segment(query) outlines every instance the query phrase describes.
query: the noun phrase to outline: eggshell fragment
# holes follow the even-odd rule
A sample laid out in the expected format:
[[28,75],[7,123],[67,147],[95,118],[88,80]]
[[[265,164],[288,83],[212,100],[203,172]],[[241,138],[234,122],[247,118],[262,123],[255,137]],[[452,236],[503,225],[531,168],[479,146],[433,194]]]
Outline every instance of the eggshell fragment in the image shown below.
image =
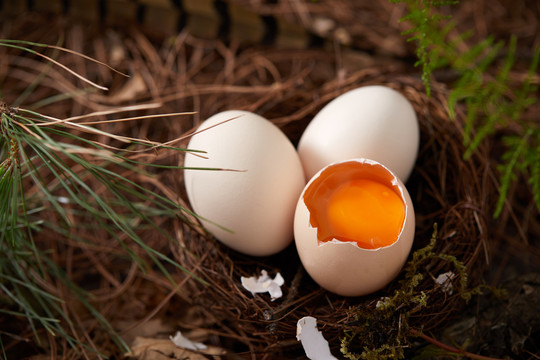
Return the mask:
[[298,341],[300,341],[308,358],[312,360],[336,360],[338,359],[331,354],[328,342],[317,328],[317,321],[315,317],[307,316],[298,320],[297,325],[297,332],[296,336]]
[[169,336],[169,338],[176,346],[189,350],[194,350],[194,351],[207,349],[206,345],[202,343],[193,341],[190,340],[186,337],[179,331],[178,330],[174,336]]
[[298,151],[308,180],[322,168],[334,162],[357,158],[367,158],[380,162],[386,166],[404,182],[408,179],[416,160],[419,146],[419,126],[415,111],[410,102],[399,92],[388,87],[378,85],[361,87],[342,94],[330,102],[316,114],[303,133],[298,145]]
[[[294,212],[296,203],[305,183],[305,178],[299,158],[293,145],[281,130],[271,122],[256,114],[245,111],[232,110],[219,113],[204,121],[192,137],[188,145],[189,149],[205,151],[205,158],[192,153],[186,153],[184,176],[186,191],[194,211],[203,218],[202,222],[206,229],[227,246],[245,254],[259,256],[271,255],[282,250],[292,241]],[[190,168],[217,168],[229,170],[203,170]]]
[[[385,286],[398,275],[406,260],[411,248],[414,236],[415,226],[415,217],[412,201],[403,183],[383,165],[375,161],[366,159],[355,159],[332,164],[319,171],[308,183],[304,189],[297,204],[294,223],[295,242],[302,264],[311,277],[322,287],[337,294],[347,296],[361,296],[377,291]],[[405,207],[405,215],[402,226],[397,239],[391,245],[374,249],[367,249],[359,247],[355,241],[342,241],[335,238],[329,241],[320,242],[318,238],[318,229],[312,226],[311,213],[306,204],[305,197],[306,191],[312,186],[325,187],[323,176],[328,169],[339,166],[345,164],[391,176],[391,180],[388,185],[396,188],[402,199]]]
[[284,283],[284,280],[279,271],[273,279],[269,276],[267,270],[261,270],[261,277],[241,277],[241,283],[244,288],[253,294],[259,293],[263,293],[268,292],[271,297],[271,302],[279,298],[283,295],[281,287]]

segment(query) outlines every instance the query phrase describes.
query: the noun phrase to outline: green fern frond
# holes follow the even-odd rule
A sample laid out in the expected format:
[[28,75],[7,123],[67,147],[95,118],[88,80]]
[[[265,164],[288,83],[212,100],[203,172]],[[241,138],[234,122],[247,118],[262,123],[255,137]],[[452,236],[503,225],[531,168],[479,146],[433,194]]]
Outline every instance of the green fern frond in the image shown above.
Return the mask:
[[540,211],[540,129],[529,128],[523,136],[519,135],[506,136],[503,140],[507,148],[502,157],[503,164],[499,165],[499,169],[501,174],[498,200],[495,207],[495,217],[499,216],[503,210],[509,189],[511,184],[517,180],[518,174],[523,174],[528,177],[528,181],[532,189],[533,199],[537,209]]
[[[410,0],[396,0],[407,5],[408,13],[400,21],[410,21],[412,28],[404,33],[408,41],[416,41],[417,65],[422,67],[421,77],[428,95],[431,93],[430,82],[434,71],[440,68],[447,68],[456,73],[458,78],[450,87],[451,91],[448,97],[448,110],[450,119],[455,119],[457,107],[464,105],[465,117],[463,135],[463,142],[465,146],[464,159],[468,159],[475,153],[479,146],[501,129],[518,126],[521,130],[514,141],[505,140],[508,145],[507,152],[502,159],[499,196],[494,212],[496,218],[500,214],[511,184],[518,179],[517,174],[522,173],[526,178],[531,190],[536,207],[540,210],[540,177],[538,173],[538,149],[535,141],[537,129],[533,123],[521,120],[521,116],[527,108],[538,101],[538,86],[532,81],[539,67],[540,47],[536,48],[530,64],[529,74],[520,86],[510,85],[512,81],[510,75],[516,61],[517,40],[515,36],[511,37],[508,43],[490,37],[472,45],[467,42],[472,33],[468,30],[460,34],[451,18],[439,15],[436,8],[442,5],[454,5],[458,1],[448,1],[438,2]],[[520,167],[521,162],[526,165]]]
[[421,66],[422,70],[421,77],[428,96],[431,94],[431,84],[433,71],[441,66],[445,62],[444,51],[439,47],[444,45],[444,39],[454,26],[452,21],[443,26],[444,21],[451,19],[433,10],[437,7],[456,4],[458,1],[436,1],[424,0],[420,1],[410,0],[391,0],[392,2],[397,3],[403,2],[407,4],[410,12],[399,21],[404,21],[409,22],[413,25],[411,29],[401,33],[407,37],[407,41],[416,43],[416,54],[418,59],[414,66]]
[[499,168],[500,174],[499,197],[495,207],[494,216],[497,217],[501,214],[511,184],[518,180],[518,175],[522,174],[530,186],[534,203],[538,211],[540,211],[540,129],[534,123],[530,122],[521,121],[520,116],[525,109],[539,101],[535,96],[538,90],[538,86],[532,82],[540,62],[540,46],[535,52],[529,70],[527,78],[524,81],[520,89],[514,93],[514,97],[511,101],[511,106],[507,103],[504,109],[505,114],[510,121],[521,125],[522,133],[517,133],[504,137],[503,142],[506,146],[505,152],[501,158],[502,162]]
[[[490,66],[492,65],[503,46],[502,42],[497,43],[478,64],[476,69],[474,69],[477,75],[477,81],[474,95],[470,96],[466,98],[467,109],[469,113],[466,118],[464,137],[464,144],[468,147],[464,155],[465,159],[469,158],[483,141],[487,137],[495,132],[498,126],[503,126],[507,124],[509,119],[509,113],[514,111],[516,107],[514,103],[509,101],[508,96],[511,91],[508,84],[508,74],[514,63],[514,58],[516,42],[514,36],[510,43],[510,47],[501,67],[496,76],[493,80],[487,80],[485,74]],[[452,92],[460,92],[461,88],[457,85]]]
[[533,196],[533,200],[535,204],[538,211],[540,212],[540,130],[533,135],[535,135],[534,140],[536,147],[532,147],[527,157],[530,171],[529,174],[529,183],[532,189]]

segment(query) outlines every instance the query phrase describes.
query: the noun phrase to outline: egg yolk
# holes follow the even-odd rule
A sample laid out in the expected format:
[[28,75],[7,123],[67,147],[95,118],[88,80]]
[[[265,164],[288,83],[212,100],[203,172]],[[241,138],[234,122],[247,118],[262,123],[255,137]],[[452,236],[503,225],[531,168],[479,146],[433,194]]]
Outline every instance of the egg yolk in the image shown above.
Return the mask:
[[319,242],[326,242],[334,239],[345,242],[356,242],[359,247],[366,249],[375,249],[393,244],[398,238],[404,223],[406,208],[397,185],[393,181],[394,177],[382,166],[351,161],[330,166],[309,186],[304,195],[304,201],[310,213],[310,222],[313,228],[317,228],[317,237]]
[[328,202],[327,211],[328,222],[335,237],[342,240],[351,241],[356,241],[360,247],[372,249],[391,245],[398,237],[405,215],[405,211],[402,200],[393,190],[378,182],[367,179],[356,179],[343,184],[336,189],[331,195]]

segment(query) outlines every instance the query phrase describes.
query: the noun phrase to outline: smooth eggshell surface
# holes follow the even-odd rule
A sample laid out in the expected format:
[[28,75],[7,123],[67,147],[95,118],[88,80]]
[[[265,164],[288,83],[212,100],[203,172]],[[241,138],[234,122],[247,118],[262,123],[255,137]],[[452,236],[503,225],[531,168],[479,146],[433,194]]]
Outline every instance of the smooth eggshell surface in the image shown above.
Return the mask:
[[293,239],[293,220],[296,203],[305,183],[305,178],[299,158],[293,145],[281,130],[271,122],[254,113],[233,110],[219,113],[204,121],[191,138],[188,149],[205,151],[207,159],[187,152],[184,167],[222,168],[231,170],[183,170],[187,195],[195,213],[208,221],[202,221],[205,228],[226,245],[238,251],[249,255],[262,256],[274,254],[285,248]]
[[419,126],[415,112],[410,102],[400,93],[390,88],[383,86],[376,85],[357,88],[339,96],[327,104],[311,121],[302,135],[298,145],[298,151],[308,180],[322,168],[334,162],[356,158],[366,158],[375,160],[385,165],[404,182],[408,179],[416,160],[419,144]]
[[[294,223],[295,244],[302,263],[305,269],[315,282],[327,290],[342,296],[360,296],[372,293],[381,289],[399,274],[411,250],[415,231],[415,216],[412,202],[408,192],[400,179],[395,178],[400,189],[406,209],[405,217],[402,229],[398,239],[392,245],[374,250],[363,249],[351,243],[335,241],[319,244],[317,236],[317,229],[310,225],[310,213],[304,201],[304,194],[306,190],[320,174],[322,170],[309,181],[301,195],[296,208]],[[364,159],[356,159],[351,161],[365,162],[380,165],[373,161]]]

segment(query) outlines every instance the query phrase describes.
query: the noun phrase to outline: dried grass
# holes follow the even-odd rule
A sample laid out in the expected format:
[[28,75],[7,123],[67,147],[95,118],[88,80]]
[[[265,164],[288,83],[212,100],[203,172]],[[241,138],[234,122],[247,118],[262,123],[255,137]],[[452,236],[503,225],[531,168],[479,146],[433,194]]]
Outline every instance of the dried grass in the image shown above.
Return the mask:
[[[209,116],[221,110],[233,108],[256,112],[277,123],[295,144],[311,117],[332,98],[352,88],[370,84],[383,84],[398,90],[410,100],[418,114],[421,128],[421,149],[415,169],[407,185],[415,205],[417,220],[415,250],[428,244],[435,222],[440,226],[436,251],[455,256],[466,265],[471,285],[479,283],[496,247],[527,249],[537,260],[540,256],[536,247],[526,243],[533,233],[539,235],[538,217],[528,205],[512,204],[520,199],[520,189],[514,188],[509,199],[510,204],[496,226],[490,217],[496,195],[496,179],[490,153],[497,144],[487,142],[468,160],[463,159],[462,131],[463,113],[453,122],[447,116],[447,90],[443,83],[434,84],[431,99],[425,95],[420,79],[407,60],[408,46],[399,35],[401,28],[387,26],[401,16],[399,7],[389,12],[387,2],[381,1],[359,14],[370,21],[355,21],[338,6],[325,6],[325,2],[309,3],[306,8],[291,0],[289,9],[270,7],[258,11],[282,12],[306,22],[322,13],[334,18],[371,53],[362,58],[361,67],[349,61],[346,54],[311,50],[285,51],[256,47],[241,49],[215,41],[200,41],[183,33],[159,47],[137,30],[119,31],[98,29],[89,25],[25,16],[3,25],[4,36],[53,44],[59,42],[73,50],[82,52],[131,75],[129,79],[69,55],[59,54],[57,59],[69,68],[111,88],[110,92],[78,92],[84,86],[68,74],[50,68],[37,88],[24,101],[25,105],[35,103],[53,94],[70,93],[71,98],[42,105],[38,110],[59,119],[136,103],[161,103],[160,113],[194,111],[193,115],[139,121],[137,126],[121,122],[98,125],[105,130],[128,136],[164,141],[183,136]],[[148,245],[172,257],[209,284],[203,284],[180,273],[174,275],[179,287],[174,286],[155,268],[143,273],[133,262],[121,260],[119,246],[98,231],[71,230],[88,241],[82,242],[43,233],[37,238],[41,246],[51,250],[51,257],[65,269],[70,278],[93,294],[92,304],[123,334],[155,317],[182,329],[205,329],[209,342],[253,358],[298,355],[299,343],[294,339],[297,319],[307,315],[316,316],[327,340],[336,348],[344,325],[351,321],[351,307],[372,308],[381,296],[391,293],[399,285],[395,282],[377,294],[360,298],[344,298],[322,291],[303,271],[293,245],[280,254],[265,258],[252,258],[233,252],[181,219],[157,219],[179,242],[169,243],[151,231],[144,234]],[[427,275],[419,287],[430,299],[427,310],[411,315],[410,326],[432,330],[444,326],[465,304],[459,294],[448,295],[435,288],[432,278],[447,270],[448,263],[434,260],[423,269]],[[47,67],[38,59],[0,48],[0,78],[4,83],[4,100],[10,104]],[[44,286],[66,300],[65,306],[74,324],[74,333],[82,340],[113,354],[115,346],[88,313],[68,297],[60,281],[51,278]],[[262,269],[281,273],[286,280],[283,299],[273,302],[263,295],[254,297],[241,287],[240,277],[256,275]],[[152,178],[134,178],[173,200],[188,205],[179,171],[161,171]],[[17,320],[2,331],[21,334],[3,345],[12,352],[32,342],[30,329]],[[178,153],[159,151],[142,159],[171,164],[183,163]],[[64,358],[78,358],[61,339],[51,339],[50,353],[62,353]],[[111,146],[120,145],[113,140],[96,136],[95,140]],[[134,116],[156,113],[156,109],[133,112]],[[497,9],[485,8],[487,21]],[[492,28],[493,22],[484,22],[478,28]],[[515,228],[516,236],[508,236],[508,228]],[[32,354],[42,352],[36,347],[29,347]],[[530,37],[527,27],[523,26],[524,38]],[[11,318],[0,318],[0,324],[6,324]],[[350,2],[342,0],[343,6],[353,6]]]

